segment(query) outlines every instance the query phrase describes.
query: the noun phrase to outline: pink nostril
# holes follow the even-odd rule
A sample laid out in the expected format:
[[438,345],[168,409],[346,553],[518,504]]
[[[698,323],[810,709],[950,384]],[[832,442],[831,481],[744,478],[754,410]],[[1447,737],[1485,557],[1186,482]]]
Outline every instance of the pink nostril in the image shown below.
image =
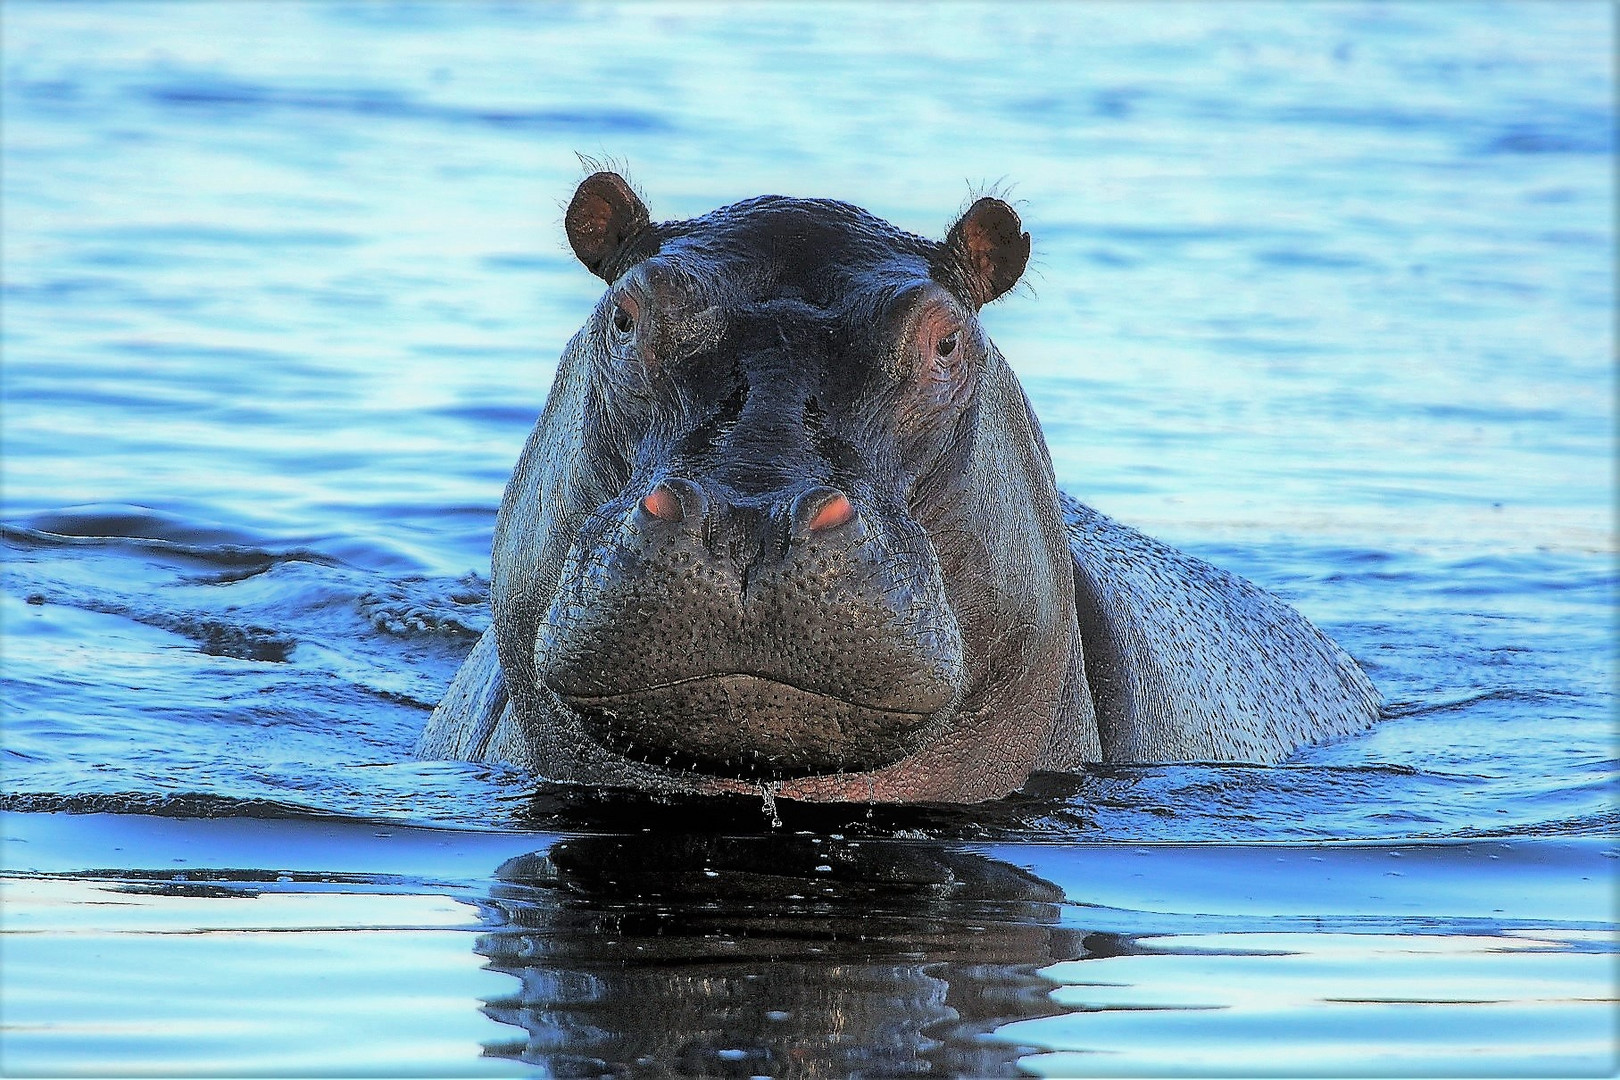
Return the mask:
[[847,522],[855,516],[855,511],[847,496],[839,492],[821,506],[808,523],[807,528],[811,532],[832,528]]
[[654,517],[673,523],[677,523],[683,520],[684,515],[679,497],[665,485],[660,482],[641,501],[642,508]]

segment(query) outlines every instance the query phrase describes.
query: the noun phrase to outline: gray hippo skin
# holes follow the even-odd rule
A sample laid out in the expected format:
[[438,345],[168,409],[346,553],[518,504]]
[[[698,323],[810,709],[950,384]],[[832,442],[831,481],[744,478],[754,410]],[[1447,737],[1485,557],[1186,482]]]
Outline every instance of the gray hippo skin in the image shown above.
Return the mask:
[[1378,717],[1379,695],[1351,658],[1286,604],[1247,582],[1120,525],[1058,492],[1040,428],[1013,372],[979,325],[977,311],[1017,283],[1030,243],[1010,206],[980,198],[938,243],[903,232],[853,205],[761,196],[687,221],[656,223],[622,177],[600,172],[582,182],[565,216],[572,250],[609,288],[562,356],[552,390],[508,485],[495,528],[491,590],[493,619],[432,716],[417,748],[419,756],[509,763],[561,782],[669,793],[760,793],[809,801],[970,802],[1008,795],[1035,770],[1069,770],[1091,762],[1277,761],[1304,743],[1365,728]]

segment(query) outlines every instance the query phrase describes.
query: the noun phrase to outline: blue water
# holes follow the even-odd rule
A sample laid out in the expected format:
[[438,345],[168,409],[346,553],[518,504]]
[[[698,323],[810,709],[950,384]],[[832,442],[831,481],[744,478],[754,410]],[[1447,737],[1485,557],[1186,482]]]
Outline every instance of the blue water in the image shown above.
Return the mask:
[[[0,1063],[9,1073],[126,1066],[137,1072],[416,1070],[682,1068],[703,1072],[995,1072],[1601,1072],[1615,1067],[1612,843],[1615,826],[1614,12],[1604,4],[847,6],[8,3],[2,7],[1,658],[8,912],[41,912],[34,934],[7,933]],[[1036,246],[1026,283],[984,316],[1041,414],[1062,485],[1092,506],[1278,591],[1346,646],[1381,687],[1390,713],[1371,733],[1304,750],[1278,768],[1169,766],[1046,777],[1009,804],[966,813],[793,818],[773,833],[758,806],[698,806],[676,823],[643,806],[564,807],[526,774],[408,757],[425,717],[487,618],[488,541],[501,491],[565,343],[600,290],[562,238],[561,210],[582,172],[576,153],[623,162],[658,217],[688,216],[760,192],[843,198],[934,237],[977,190],[998,190],[1016,203]],[[318,971],[348,973],[301,1013],[311,987],[267,972],[242,927],[271,926]],[[1330,883],[1356,852],[1411,868],[1407,892],[1358,906]],[[674,935],[703,985],[593,944],[609,923],[642,947]],[[660,1037],[590,1036],[589,1014],[657,999]],[[886,890],[881,946],[847,951],[886,865],[916,870]],[[85,983],[91,940],[120,951],[149,984]],[[133,993],[151,999],[145,1029],[108,1020],[104,1005]],[[825,1041],[829,1015],[847,991],[850,1058]],[[762,904],[779,930],[747,962],[726,951],[760,930]],[[898,844],[823,864],[805,844]],[[604,852],[627,852],[629,884],[590,871]],[[762,979],[801,1004],[769,1010],[746,990]],[[1406,993],[1360,985],[1393,958]],[[447,846],[472,860],[444,876],[424,854]],[[720,985],[742,1013],[704,1028]],[[686,840],[632,843],[655,818]],[[828,864],[843,891],[806,893]],[[411,1007],[392,991],[409,954]],[[691,866],[640,865],[687,851]]]

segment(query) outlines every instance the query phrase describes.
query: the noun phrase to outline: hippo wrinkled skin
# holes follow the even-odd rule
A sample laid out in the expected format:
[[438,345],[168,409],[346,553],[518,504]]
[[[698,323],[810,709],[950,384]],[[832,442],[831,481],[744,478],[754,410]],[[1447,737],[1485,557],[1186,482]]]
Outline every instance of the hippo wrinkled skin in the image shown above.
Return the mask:
[[995,198],[978,199],[939,242],[909,234],[847,203],[761,196],[685,221],[657,223],[621,176],[600,171],[580,184],[565,217],[575,255],[609,287],[564,352],[548,399],[505,492],[494,534],[491,625],[455,678],[418,744],[420,756],[512,763],[555,781],[668,793],[760,793],[805,801],[975,802],[1012,793],[1036,770],[1069,770],[1092,762],[1275,761],[1307,742],[1364,728],[1378,716],[1379,695],[1353,660],[1285,603],[1245,581],[1115,523],[1058,491],[1040,427],[1013,371],[983,331],[976,313],[1019,281],[1031,243],[1013,209]]

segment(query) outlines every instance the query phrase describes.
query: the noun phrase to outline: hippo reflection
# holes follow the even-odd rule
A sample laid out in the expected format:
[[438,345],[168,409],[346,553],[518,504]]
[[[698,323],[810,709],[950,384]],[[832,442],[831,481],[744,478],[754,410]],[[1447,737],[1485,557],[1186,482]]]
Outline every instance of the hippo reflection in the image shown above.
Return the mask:
[[503,865],[485,915],[499,927],[478,940],[493,969],[521,979],[519,995],[488,1004],[489,1016],[527,1030],[527,1040],[488,1048],[487,1053],[523,1058],[556,1075],[990,1075],[1012,1074],[1026,1047],[979,1037],[1006,1022],[1058,1014],[1038,969],[1057,961],[1132,951],[1127,940],[1059,927],[1060,889],[1004,863],[939,845],[779,834],[748,839],[646,834],[569,840]]
[[766,196],[686,221],[655,223],[622,177],[598,172],[580,184],[565,220],[578,259],[609,287],[564,352],[548,399],[507,489],[496,525],[491,585],[493,623],[453,681],[417,746],[421,755],[515,763],[557,781],[681,794],[759,791],[809,801],[974,802],[1011,793],[1036,770],[1067,771],[1089,762],[1275,761],[1306,741],[1363,728],[1377,716],[1378,695],[1354,661],[1289,606],[1249,583],[1149,539],[1059,494],[1038,422],[1013,372],[985,333],[978,312],[1019,281],[1031,247],[1014,210],[994,197],[977,200],[939,242],[909,234],[847,203]]

